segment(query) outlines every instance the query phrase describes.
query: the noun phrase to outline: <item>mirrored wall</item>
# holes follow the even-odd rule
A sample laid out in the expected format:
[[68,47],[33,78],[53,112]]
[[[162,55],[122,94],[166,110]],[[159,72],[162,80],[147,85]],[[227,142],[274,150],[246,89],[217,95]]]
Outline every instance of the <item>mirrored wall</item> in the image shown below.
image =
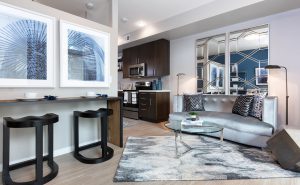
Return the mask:
[[203,39],[197,41],[197,46],[196,50],[197,54],[197,88],[198,92],[201,92],[213,94],[225,94],[225,80],[224,82],[225,76],[225,34],[221,35]]
[[268,55],[269,51],[269,30],[268,25],[262,26],[230,33],[230,94],[248,94],[268,91],[268,82],[267,84],[268,77],[267,70],[263,68],[268,64],[269,59]]
[[269,29],[268,25],[264,25],[258,27],[236,31],[230,33],[197,40],[196,43],[196,55],[197,77],[197,91],[207,94],[230,94],[234,95],[241,94],[252,94],[260,92],[268,92],[268,75],[267,70],[263,68],[268,65],[269,59]]

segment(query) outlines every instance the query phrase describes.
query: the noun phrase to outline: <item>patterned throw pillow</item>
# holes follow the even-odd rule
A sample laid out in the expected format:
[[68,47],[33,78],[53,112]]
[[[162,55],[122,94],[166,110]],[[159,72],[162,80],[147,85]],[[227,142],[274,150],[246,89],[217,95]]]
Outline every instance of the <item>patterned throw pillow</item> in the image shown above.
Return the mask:
[[251,106],[250,113],[249,111],[249,116],[255,117],[256,118],[260,120],[262,120],[262,116],[263,104],[263,100],[266,96],[266,93],[259,93],[255,95],[254,94],[253,102]]
[[232,111],[232,113],[237,114],[242,116],[246,116],[245,117],[249,115],[249,113],[253,99],[253,96],[252,96],[246,95],[248,96],[238,96],[234,104]]
[[183,95],[183,102],[184,110],[185,112],[192,111],[205,111],[204,107],[204,103],[203,96],[202,94],[196,94],[194,95]]

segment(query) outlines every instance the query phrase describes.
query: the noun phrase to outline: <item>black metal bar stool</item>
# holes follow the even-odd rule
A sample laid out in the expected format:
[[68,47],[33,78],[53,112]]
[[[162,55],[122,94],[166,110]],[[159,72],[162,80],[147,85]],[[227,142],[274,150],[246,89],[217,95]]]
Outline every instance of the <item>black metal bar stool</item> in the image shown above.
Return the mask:
[[[108,146],[107,147],[108,126],[108,116],[112,114],[114,112],[110,109],[106,109],[102,108],[96,111],[92,110],[84,111],[86,112],[74,111],[73,117],[74,115],[74,142],[75,146],[74,157],[78,160],[83,163],[92,164],[100,163],[108,160],[112,158],[113,156],[114,150]],[[79,146],[79,117],[86,118],[101,118],[101,141],[82,146]],[[101,146],[102,152],[102,156],[98,158],[89,158],[85,157],[78,152],[91,148],[95,147],[97,146]]]
[[[53,157],[53,124],[59,121],[58,115],[50,113],[39,117],[33,116],[24,117],[19,119],[14,119],[10,117],[4,117],[3,128],[3,165],[2,180],[5,185],[41,185],[46,183],[50,181],[57,176],[58,172],[58,165],[54,162]],[[29,127],[35,127],[36,133],[36,158],[31,160],[24,161],[17,164],[9,165],[10,141],[10,128],[27,128]],[[11,179],[10,172],[11,170],[15,170],[27,166],[31,165],[35,163],[35,170],[36,176],[35,180],[26,182],[15,182]],[[43,126],[48,126],[48,155],[43,156]],[[47,163],[51,170],[49,174],[43,177],[43,161],[47,161]]]

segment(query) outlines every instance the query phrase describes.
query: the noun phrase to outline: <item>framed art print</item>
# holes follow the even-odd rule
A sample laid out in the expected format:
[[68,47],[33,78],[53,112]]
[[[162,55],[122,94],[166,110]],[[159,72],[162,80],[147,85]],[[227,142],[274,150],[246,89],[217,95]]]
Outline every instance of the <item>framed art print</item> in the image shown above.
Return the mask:
[[109,65],[110,49],[109,45],[110,41],[110,34],[108,33],[67,22],[68,21],[60,21],[60,44],[61,52],[60,50],[61,58],[61,87],[109,87]]
[[224,65],[216,62],[211,61],[208,66],[209,70],[209,89],[212,90],[224,89],[225,80],[224,75],[225,69]]
[[257,85],[268,85],[268,70],[264,68],[255,68],[256,86]]
[[50,17],[29,11],[14,7],[0,4],[0,80],[0,87],[54,87],[54,81],[54,30],[55,18]]

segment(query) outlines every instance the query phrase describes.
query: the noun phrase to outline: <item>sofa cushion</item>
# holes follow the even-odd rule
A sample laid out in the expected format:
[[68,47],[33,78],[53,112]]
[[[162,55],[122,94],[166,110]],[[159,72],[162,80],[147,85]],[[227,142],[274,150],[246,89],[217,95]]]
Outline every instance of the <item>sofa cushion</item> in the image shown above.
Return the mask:
[[238,96],[236,100],[233,107],[232,112],[232,113],[237,114],[243,116],[248,116],[250,111],[251,105],[253,100],[253,96]]
[[189,111],[205,111],[204,106],[203,95],[201,94],[197,94],[193,95],[183,95],[183,99],[184,111],[188,112]]
[[262,120],[262,116],[263,104],[263,100],[266,96],[266,93],[259,93],[255,95],[254,95],[252,104],[250,109],[249,116],[255,117],[256,118],[260,120]]
[[[229,129],[244,132],[250,133],[263,136],[272,136],[273,130],[273,126],[269,124],[252,117],[246,117],[235,114],[229,113],[220,112],[204,111],[201,111],[197,112],[199,116],[199,119],[205,121],[209,121],[219,125],[226,129],[226,128]],[[185,119],[188,115],[188,113],[186,112],[177,112],[169,114],[169,118],[171,120],[181,120]]]

